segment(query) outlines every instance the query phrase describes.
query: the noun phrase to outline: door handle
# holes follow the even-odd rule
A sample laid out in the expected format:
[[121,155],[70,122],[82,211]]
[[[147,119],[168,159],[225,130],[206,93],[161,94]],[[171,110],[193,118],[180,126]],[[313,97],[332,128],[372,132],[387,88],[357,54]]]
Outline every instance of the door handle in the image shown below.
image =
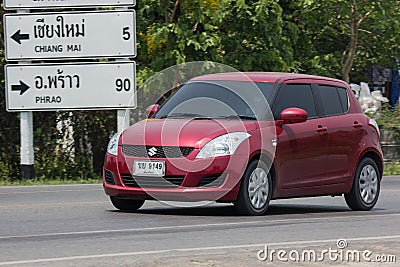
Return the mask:
[[355,128],[359,129],[363,127],[364,126],[356,121],[354,121],[353,126]]
[[318,132],[319,132],[320,135],[324,135],[326,134],[328,130],[327,127],[322,127],[320,124],[316,130]]

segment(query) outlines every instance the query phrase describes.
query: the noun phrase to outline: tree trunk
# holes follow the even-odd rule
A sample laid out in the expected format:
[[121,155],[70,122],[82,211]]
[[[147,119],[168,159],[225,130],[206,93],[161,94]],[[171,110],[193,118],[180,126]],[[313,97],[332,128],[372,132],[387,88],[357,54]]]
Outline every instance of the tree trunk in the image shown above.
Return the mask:
[[168,23],[168,12],[166,0],[162,0],[163,7],[164,11],[164,17],[165,23]]
[[171,16],[170,21],[172,24],[175,20],[175,18],[177,14],[178,9],[180,4],[180,0],[176,0]]
[[356,54],[358,44],[359,30],[360,26],[364,20],[368,18],[376,9],[372,8],[362,16],[358,13],[356,6],[357,4],[357,0],[352,0],[350,19],[350,40],[347,51],[344,54],[345,61],[342,67],[342,79],[348,83],[350,82],[350,72],[352,68]]
[[358,42],[358,33],[359,21],[357,21],[356,8],[356,0],[353,0],[353,3],[351,8],[351,12],[350,19],[351,17],[350,28],[350,41],[348,45],[348,50],[345,56],[345,61],[343,66],[342,67],[342,79],[348,83],[350,82],[350,72],[355,58]]

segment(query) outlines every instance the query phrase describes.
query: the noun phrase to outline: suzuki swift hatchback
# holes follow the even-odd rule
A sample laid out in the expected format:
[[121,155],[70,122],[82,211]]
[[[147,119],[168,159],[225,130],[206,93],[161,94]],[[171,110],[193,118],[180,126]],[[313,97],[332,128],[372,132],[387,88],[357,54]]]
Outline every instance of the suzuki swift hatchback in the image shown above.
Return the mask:
[[162,105],[153,105],[148,108],[149,118],[133,125],[121,133],[116,134],[109,143],[104,166],[104,190],[117,210],[138,210],[149,199],[187,201],[210,200],[221,202],[232,202],[240,214],[260,215],[265,213],[271,199],[329,195],[344,195],[347,205],[354,210],[370,210],[377,202],[383,170],[382,154],[379,143],[379,130],[375,121],[365,116],[346,82],[334,79],[308,75],[281,73],[224,73],[197,77],[191,80],[179,89]]

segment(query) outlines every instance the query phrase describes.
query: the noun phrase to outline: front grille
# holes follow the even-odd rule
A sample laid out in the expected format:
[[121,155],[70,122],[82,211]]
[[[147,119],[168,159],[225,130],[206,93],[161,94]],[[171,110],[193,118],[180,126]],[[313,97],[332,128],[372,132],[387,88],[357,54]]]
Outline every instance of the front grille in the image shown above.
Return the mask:
[[107,170],[105,170],[105,179],[106,183],[111,185],[115,185],[115,183],[113,175],[111,171]]
[[129,174],[121,174],[121,177],[124,184],[129,187],[144,188],[175,188],[179,187],[182,183],[184,178],[184,176],[164,177],[159,177],[137,176],[133,176]]
[[138,157],[153,158],[175,158],[186,157],[195,149],[191,147],[187,147],[157,146],[152,146],[130,145],[122,145],[122,150],[125,155],[130,156]]
[[202,178],[199,183],[197,187],[206,188],[211,188],[218,187],[222,185],[226,177],[226,174],[220,174],[222,175],[207,176]]

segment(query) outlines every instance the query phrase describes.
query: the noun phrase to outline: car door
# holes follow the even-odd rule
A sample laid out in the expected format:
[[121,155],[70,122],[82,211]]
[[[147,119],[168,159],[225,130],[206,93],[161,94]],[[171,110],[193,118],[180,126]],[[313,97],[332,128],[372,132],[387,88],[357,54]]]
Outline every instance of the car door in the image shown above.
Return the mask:
[[287,108],[295,107],[304,109],[308,114],[308,121],[296,124],[289,124],[277,127],[277,145],[275,159],[275,167],[277,175],[277,186],[282,189],[297,188],[324,185],[327,163],[326,159],[328,146],[328,138],[326,128],[322,118],[318,117],[318,108],[315,101],[315,93],[310,84],[292,83],[283,84],[279,90],[273,106],[274,117],[279,120],[281,111]]
[[318,93],[323,111],[328,131],[328,146],[326,184],[335,184],[345,182],[352,174],[353,169],[350,165],[357,160],[356,158],[362,148],[363,126],[357,114],[353,114],[349,113],[349,100],[346,88],[330,85],[318,85]]

